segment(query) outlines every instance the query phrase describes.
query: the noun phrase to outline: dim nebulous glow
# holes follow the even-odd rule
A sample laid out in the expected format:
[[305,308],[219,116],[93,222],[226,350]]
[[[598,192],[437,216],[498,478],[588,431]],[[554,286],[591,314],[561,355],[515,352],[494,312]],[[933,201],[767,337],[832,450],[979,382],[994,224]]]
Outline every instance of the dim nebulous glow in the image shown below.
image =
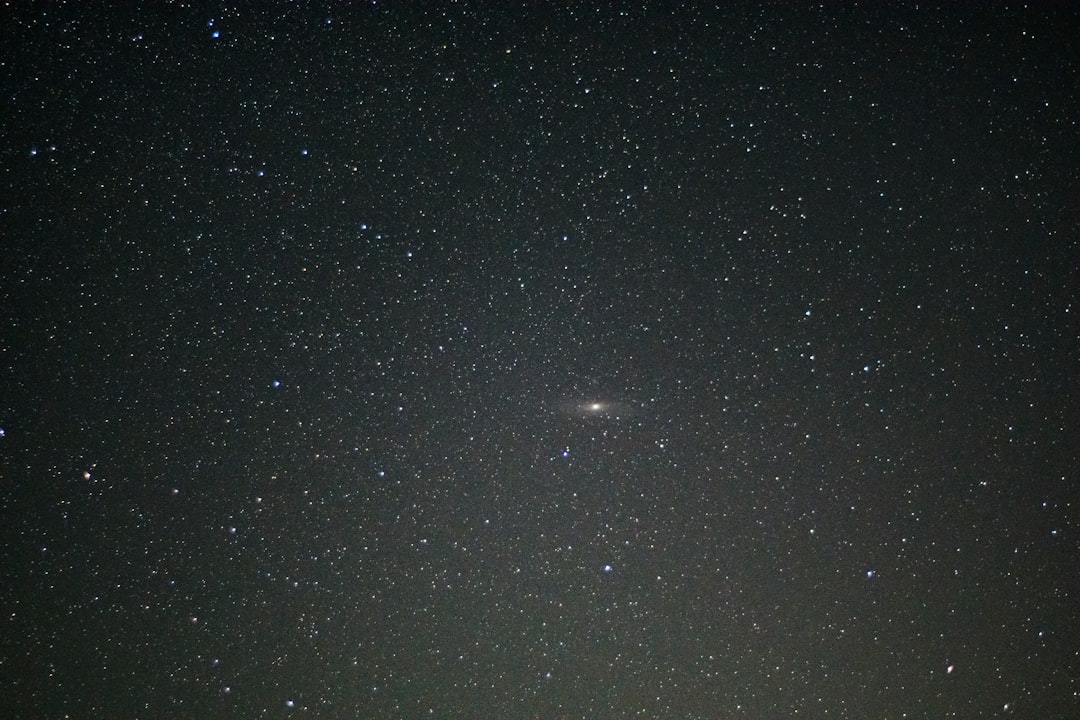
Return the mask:
[[565,400],[559,403],[559,410],[561,415],[583,419],[608,420],[616,420],[633,417],[640,417],[642,405],[620,400],[590,398],[585,400],[575,399]]
[[995,3],[319,3],[238,3],[210,14],[206,3],[16,3],[4,7],[7,140],[0,177],[4,259],[0,264],[0,555],[5,717],[572,718],[1077,718],[1080,664],[1076,654],[1079,396],[1070,391],[1080,319],[1076,294],[1080,3]]

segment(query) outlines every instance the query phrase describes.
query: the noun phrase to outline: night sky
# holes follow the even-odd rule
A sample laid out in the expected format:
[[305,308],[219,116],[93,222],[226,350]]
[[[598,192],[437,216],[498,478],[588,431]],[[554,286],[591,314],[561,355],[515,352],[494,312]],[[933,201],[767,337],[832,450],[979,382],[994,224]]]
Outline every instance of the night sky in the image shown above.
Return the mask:
[[0,11],[0,623],[0,685],[7,718],[1068,718],[1080,712],[1080,8],[1060,5],[925,8],[727,4],[722,8],[385,3],[341,6],[17,3]]

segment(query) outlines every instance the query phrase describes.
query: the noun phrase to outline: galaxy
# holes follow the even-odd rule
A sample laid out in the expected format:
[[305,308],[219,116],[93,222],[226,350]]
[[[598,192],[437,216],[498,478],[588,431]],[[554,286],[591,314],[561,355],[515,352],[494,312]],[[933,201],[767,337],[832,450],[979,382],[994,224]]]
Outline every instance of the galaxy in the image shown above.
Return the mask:
[[602,419],[615,420],[636,418],[647,411],[648,403],[615,400],[595,399],[590,398],[583,400],[563,400],[558,403],[559,413],[564,416],[582,419]]
[[0,179],[0,665],[6,718],[454,718],[727,720],[1080,717],[1080,247],[1080,9],[1068,3],[914,5],[905,3],[70,3],[14,2],[0,11],[4,106]]

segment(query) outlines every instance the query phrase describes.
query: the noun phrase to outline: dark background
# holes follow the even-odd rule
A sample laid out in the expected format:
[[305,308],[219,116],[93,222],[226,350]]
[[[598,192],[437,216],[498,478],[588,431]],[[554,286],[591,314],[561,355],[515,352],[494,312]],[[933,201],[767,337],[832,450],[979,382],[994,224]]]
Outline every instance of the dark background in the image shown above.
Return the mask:
[[0,11],[0,264],[0,677],[7,717],[610,718],[1066,718],[1080,713],[1080,305],[1077,300],[1080,214],[1080,12],[1067,4],[889,7],[884,4],[699,8],[386,3],[320,7],[19,3]]

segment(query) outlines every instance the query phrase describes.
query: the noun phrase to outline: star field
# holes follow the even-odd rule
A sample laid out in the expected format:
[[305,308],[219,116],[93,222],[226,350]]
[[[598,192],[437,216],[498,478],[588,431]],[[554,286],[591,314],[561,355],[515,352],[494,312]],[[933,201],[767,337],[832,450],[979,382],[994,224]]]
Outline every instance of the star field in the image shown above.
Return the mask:
[[0,292],[0,675],[9,717],[272,718],[1053,718],[1080,714],[1080,402],[1077,397],[1080,188],[1080,13],[1066,6],[824,7],[513,6],[374,3],[327,6],[159,4],[109,7],[23,3],[2,10],[3,117]]

